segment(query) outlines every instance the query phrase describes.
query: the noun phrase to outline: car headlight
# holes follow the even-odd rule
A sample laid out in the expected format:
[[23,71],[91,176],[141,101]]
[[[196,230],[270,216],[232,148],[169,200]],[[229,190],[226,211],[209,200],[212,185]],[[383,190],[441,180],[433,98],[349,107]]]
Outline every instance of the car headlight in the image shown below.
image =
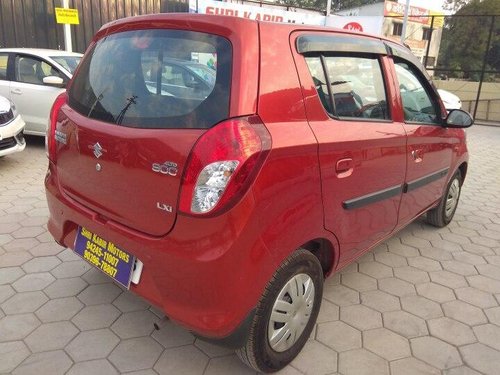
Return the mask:
[[13,117],[14,120],[18,115],[18,112],[15,104],[11,101],[10,100],[11,105],[11,109]]
[[0,99],[0,126],[2,126],[8,123],[14,119],[17,115],[17,111],[15,107],[11,101],[4,98],[3,97],[1,101]]

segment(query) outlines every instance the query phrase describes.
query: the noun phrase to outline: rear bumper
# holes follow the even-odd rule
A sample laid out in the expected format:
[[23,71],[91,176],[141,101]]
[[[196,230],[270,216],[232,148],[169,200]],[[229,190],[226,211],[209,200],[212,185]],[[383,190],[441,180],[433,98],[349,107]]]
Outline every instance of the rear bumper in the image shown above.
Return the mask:
[[25,149],[26,143],[23,136],[23,131],[25,123],[19,114],[16,118],[6,125],[0,127],[0,157],[13,153],[22,151]]
[[45,181],[47,198],[50,214],[48,229],[58,243],[66,247],[73,248],[78,226],[83,226],[105,239],[113,242],[142,261],[144,265],[140,283],[130,289],[163,309],[167,316],[200,336],[234,347],[244,343],[249,323],[253,318],[253,311],[276,266],[261,238],[258,229],[259,221],[255,214],[253,196],[250,191],[231,211],[219,216],[210,218],[188,217],[178,214],[175,226],[166,237],[152,237],[123,226],[110,220],[106,221],[95,213],[64,194],[58,186],[55,166],[51,161]]

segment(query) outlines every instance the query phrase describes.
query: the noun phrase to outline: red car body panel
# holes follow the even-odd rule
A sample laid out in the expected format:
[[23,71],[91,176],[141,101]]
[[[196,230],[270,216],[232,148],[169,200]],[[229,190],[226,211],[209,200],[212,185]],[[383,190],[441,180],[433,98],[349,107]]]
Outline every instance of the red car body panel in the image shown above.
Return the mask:
[[[324,271],[330,273],[346,265],[427,209],[437,204],[447,182],[467,157],[463,130],[404,124],[400,97],[390,56],[380,57],[393,120],[380,122],[340,121],[329,117],[323,109],[304,59],[295,49],[295,38],[302,33],[327,33],[324,28],[262,23],[230,17],[169,14],[137,17],[113,22],[105,26],[96,34],[93,43],[111,33],[152,28],[167,28],[199,31],[223,36],[231,42],[233,50],[232,76],[229,118],[257,114],[271,135],[272,146],[264,165],[243,197],[230,209],[219,214],[198,217],[178,212],[177,207],[182,171],[192,147],[205,130],[197,129],[143,129],[118,127],[86,118],[64,104],[61,110],[62,121],[57,122],[57,129],[67,134],[68,144],[57,143],[56,158],[50,161],[45,183],[50,214],[48,228],[58,243],[73,249],[78,226],[82,226],[128,251],[144,263],[140,284],[130,286],[132,290],[163,309],[170,318],[201,335],[214,338],[223,338],[234,332],[257,305],[266,285],[279,265],[294,250],[314,240],[321,240],[331,253]],[[400,194],[356,210],[343,209],[345,201],[395,186],[402,186]],[[402,193],[406,183],[447,167],[446,176],[410,194]],[[170,160],[174,157],[179,166],[179,174],[168,179],[151,172],[151,162]],[[88,145],[98,141],[108,152],[109,159],[102,159],[102,168],[107,174],[95,175],[95,158]],[[167,217],[162,211],[146,208],[163,196],[173,208],[173,214]],[[411,153],[415,150],[423,150],[423,162],[415,163]]]

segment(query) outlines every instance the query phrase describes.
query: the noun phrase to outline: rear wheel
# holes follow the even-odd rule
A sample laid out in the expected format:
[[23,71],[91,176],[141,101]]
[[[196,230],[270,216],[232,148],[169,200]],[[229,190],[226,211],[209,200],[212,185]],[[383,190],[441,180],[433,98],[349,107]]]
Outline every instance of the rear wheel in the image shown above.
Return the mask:
[[428,223],[437,227],[443,227],[449,224],[453,218],[458,204],[461,191],[462,181],[461,171],[457,171],[449,183],[439,205],[427,213],[427,221]]
[[323,271],[320,263],[314,255],[304,249],[299,249],[283,262],[268,284],[258,305],[246,344],[237,351],[239,358],[250,367],[260,372],[271,372],[280,370],[293,360],[304,346],[314,326],[320,308],[323,288]]

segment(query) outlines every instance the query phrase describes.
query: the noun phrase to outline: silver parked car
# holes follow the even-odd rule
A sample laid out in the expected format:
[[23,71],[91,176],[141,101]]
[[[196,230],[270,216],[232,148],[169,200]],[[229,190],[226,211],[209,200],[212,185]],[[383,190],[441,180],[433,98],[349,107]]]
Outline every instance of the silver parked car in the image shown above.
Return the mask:
[[23,131],[25,124],[21,116],[17,113],[16,106],[11,101],[0,95],[0,157],[24,150],[26,145],[23,135]]
[[0,49],[0,94],[15,103],[18,111],[26,122],[25,133],[44,136],[46,132],[50,109],[56,97],[65,90],[65,85],[71,78],[82,56],[78,53],[72,53],[64,51],[45,49],[13,48]]

